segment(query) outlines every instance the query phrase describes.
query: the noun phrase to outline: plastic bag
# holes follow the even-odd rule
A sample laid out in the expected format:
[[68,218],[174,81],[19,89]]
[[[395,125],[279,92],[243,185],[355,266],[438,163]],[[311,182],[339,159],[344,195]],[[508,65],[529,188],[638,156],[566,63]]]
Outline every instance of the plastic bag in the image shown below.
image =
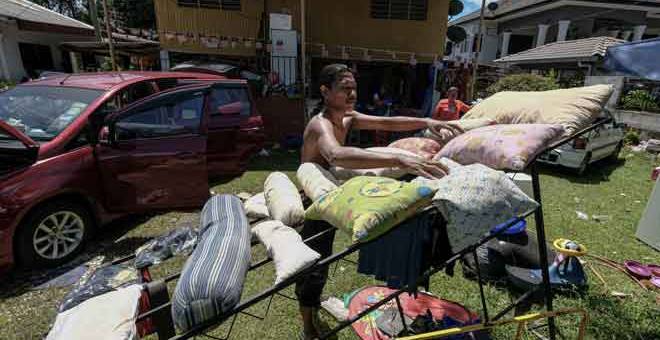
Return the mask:
[[144,245],[136,250],[135,267],[139,269],[160,263],[165,260],[182,253],[192,251],[197,242],[198,236],[197,231],[189,227],[185,227],[172,230],[166,234],[160,236],[148,242]]
[[67,295],[60,306],[59,312],[63,312],[74,307],[87,300],[94,297],[116,289],[122,287],[132,284],[138,283],[138,274],[136,269],[129,264],[118,264],[101,267],[95,270],[86,281],[81,282],[70,292]]

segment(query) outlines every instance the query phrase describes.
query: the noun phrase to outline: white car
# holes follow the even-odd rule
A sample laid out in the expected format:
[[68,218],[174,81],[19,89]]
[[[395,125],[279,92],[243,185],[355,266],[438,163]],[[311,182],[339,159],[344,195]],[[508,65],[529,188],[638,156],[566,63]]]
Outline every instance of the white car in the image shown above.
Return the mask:
[[578,174],[583,174],[587,168],[589,164],[609,157],[613,159],[617,157],[623,146],[624,130],[624,125],[613,122],[603,125],[555,149],[542,154],[537,158],[540,162],[559,165],[566,167],[575,169]]

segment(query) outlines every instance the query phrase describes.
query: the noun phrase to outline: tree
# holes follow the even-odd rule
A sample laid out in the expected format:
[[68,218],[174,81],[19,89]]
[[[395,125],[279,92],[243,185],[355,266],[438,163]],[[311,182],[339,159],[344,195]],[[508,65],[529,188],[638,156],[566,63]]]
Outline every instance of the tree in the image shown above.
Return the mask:
[[490,95],[503,91],[544,91],[558,89],[559,85],[554,76],[544,77],[539,75],[529,74],[516,74],[507,76],[499,80],[494,84],[488,87],[489,88],[485,91]]
[[123,28],[131,28],[154,29],[156,28],[156,23],[154,5],[153,0],[143,0],[139,1],[129,0],[112,0],[112,5],[115,10],[116,15],[115,20],[117,25]]
[[59,13],[73,18],[82,21],[89,22],[87,13],[87,9],[85,8],[80,0],[30,0],[39,5]]

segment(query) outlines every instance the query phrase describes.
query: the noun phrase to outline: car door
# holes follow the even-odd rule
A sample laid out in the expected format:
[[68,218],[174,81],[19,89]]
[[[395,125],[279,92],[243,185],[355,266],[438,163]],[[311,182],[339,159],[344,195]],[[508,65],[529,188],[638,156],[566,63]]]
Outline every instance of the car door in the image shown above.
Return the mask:
[[263,142],[263,131],[260,117],[256,117],[247,85],[242,83],[226,83],[218,83],[212,88],[209,97],[208,142],[207,160],[210,177],[239,174],[244,171],[249,157]]
[[206,152],[207,138],[203,127],[206,98],[209,87],[197,85],[164,93],[111,116],[108,122],[108,139],[97,146],[96,153],[105,193],[106,206],[109,210],[119,212],[139,212],[156,209],[163,209],[201,207],[209,195],[208,177],[206,165]]

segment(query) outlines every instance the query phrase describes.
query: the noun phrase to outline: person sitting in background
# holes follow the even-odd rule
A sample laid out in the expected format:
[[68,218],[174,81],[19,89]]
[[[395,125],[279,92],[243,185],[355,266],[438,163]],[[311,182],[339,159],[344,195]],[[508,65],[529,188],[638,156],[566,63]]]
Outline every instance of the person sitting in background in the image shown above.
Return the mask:
[[450,87],[447,92],[447,98],[439,101],[432,116],[432,118],[436,120],[445,121],[458,120],[464,114],[472,108],[460,100],[457,99],[458,95],[458,88],[454,87]]

